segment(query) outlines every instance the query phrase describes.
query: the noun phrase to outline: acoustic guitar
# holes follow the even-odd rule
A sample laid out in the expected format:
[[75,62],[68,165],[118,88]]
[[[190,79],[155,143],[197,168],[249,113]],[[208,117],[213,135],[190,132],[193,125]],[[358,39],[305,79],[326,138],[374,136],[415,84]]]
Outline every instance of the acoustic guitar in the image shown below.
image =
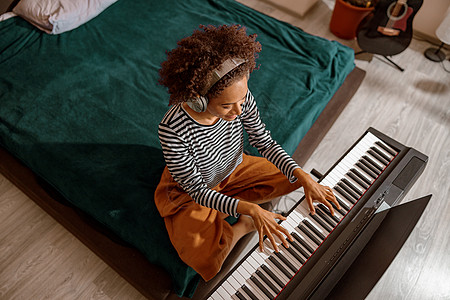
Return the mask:
[[405,50],[410,44],[412,37],[412,24],[414,16],[423,4],[423,0],[379,0],[376,5],[372,14],[365,18],[360,24],[357,30],[357,41],[360,48],[366,52],[388,56],[397,54]]

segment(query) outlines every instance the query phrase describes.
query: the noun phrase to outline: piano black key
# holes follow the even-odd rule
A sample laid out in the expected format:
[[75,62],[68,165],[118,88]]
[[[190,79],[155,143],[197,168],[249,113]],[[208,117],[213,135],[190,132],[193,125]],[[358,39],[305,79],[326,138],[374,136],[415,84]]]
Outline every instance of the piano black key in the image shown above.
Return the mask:
[[378,175],[373,171],[366,165],[371,165],[367,162],[366,162],[362,159],[361,159],[356,163],[356,167],[357,166],[360,168],[373,179],[372,181],[376,179]]
[[305,248],[304,248],[303,244],[302,244],[296,240],[292,241],[294,242],[291,242],[292,247],[294,248],[306,258],[306,259],[299,260],[300,261],[302,265],[306,262],[306,260],[310,256],[312,252],[309,252],[309,250]]
[[[379,160],[379,156],[374,152],[372,150],[368,150],[366,153],[366,156],[372,160],[372,163],[374,163],[380,171],[381,173],[384,170],[387,164],[386,164]],[[372,155],[372,153],[375,153],[376,156]]]
[[[343,216],[350,210],[350,206],[347,202],[343,200],[343,197],[339,194],[337,193],[336,188],[335,190],[333,186],[332,190],[337,202],[338,202],[341,208],[339,210],[337,207],[333,202],[330,202],[335,212],[336,211],[337,211]],[[324,206],[324,209],[331,214],[328,208]]]
[[349,180],[345,178],[343,178],[342,181],[355,192],[356,192],[358,196],[357,195],[358,200],[359,198],[363,193],[362,191]]
[[359,198],[361,196],[357,194],[351,187],[347,185],[345,181],[342,179],[338,184],[338,186],[342,188],[348,195],[350,195],[352,200],[350,200],[354,205]]
[[250,278],[251,281],[257,286],[260,291],[270,299],[274,298],[273,297],[272,293],[263,285],[255,275],[252,275]]
[[[296,233],[294,232],[295,233],[291,233],[291,234],[294,238],[303,248],[296,248],[300,252],[306,257],[308,257],[313,253],[315,249],[314,249],[302,238]],[[305,253],[301,252],[304,251],[305,251]],[[295,245],[293,246],[295,247]]]
[[[354,173],[361,179],[370,186],[373,182],[375,179],[368,173],[362,168],[358,165],[362,165],[363,164],[358,161],[353,167],[350,171],[351,171]],[[374,175],[376,175],[375,173]]]
[[247,300],[247,299],[244,295],[243,296],[239,290],[235,293],[236,298],[237,297],[241,300]]
[[302,223],[297,227],[304,233],[318,246],[322,243],[321,242],[306,226]]
[[318,230],[317,229],[309,220],[306,219],[303,221],[305,225],[321,239],[320,243],[324,240],[326,236]]
[[326,222],[330,229],[329,231],[331,232],[332,228],[334,228],[338,222],[334,221],[336,220],[332,218],[324,212],[322,207],[318,206],[316,210],[317,215],[318,215]]
[[298,269],[293,265],[289,259],[287,259],[285,255],[284,256],[282,252],[274,252],[275,256],[279,258],[281,262],[282,261],[295,275],[295,273]]
[[371,149],[377,153],[383,158],[384,158],[385,161],[390,162],[392,158],[391,156],[390,158],[388,154],[386,154],[385,150],[382,150],[378,147],[380,146],[374,146],[369,148]]
[[373,149],[369,149],[368,152],[369,154],[375,158],[382,164],[385,166],[387,166],[389,162],[389,161],[385,159],[377,152]]
[[271,289],[276,296],[282,288],[279,288],[275,285],[272,282],[264,273],[259,270],[257,270],[255,274],[265,283],[265,285]]
[[[363,174],[362,176],[359,172],[358,173],[354,172],[357,170],[353,168],[347,173],[349,177],[350,177],[357,182],[358,182],[358,184],[366,190],[369,188],[370,184],[363,180],[365,179],[362,178]],[[359,173],[359,175],[357,174]]]
[[346,190],[342,188],[342,186],[338,184],[339,185],[335,186],[336,191],[337,191],[348,201],[353,204],[356,203],[357,198],[354,197],[349,194]]
[[397,154],[396,151],[395,151],[388,146],[387,146],[383,143],[379,141],[376,141],[375,144],[379,146],[387,152],[393,156],[395,156]]
[[[321,225],[323,229],[325,229],[328,233],[332,231],[332,227],[331,227],[326,223],[319,214],[314,215],[310,215],[312,214],[308,215],[314,220]],[[317,210],[316,211],[317,213]],[[319,215],[319,218],[318,216]]]
[[[287,278],[291,278],[293,274],[280,263],[274,256],[270,256],[269,259]],[[275,251],[274,253],[276,253]]]
[[[335,227],[336,225],[336,224],[340,222],[340,218],[335,215],[331,215],[331,214],[326,206],[321,203],[317,206],[319,207],[319,211],[324,213],[327,216],[332,219],[335,223],[335,224],[331,226]],[[339,212],[342,216],[343,216],[343,214]]]
[[[335,188],[334,194],[336,198],[337,201],[341,207],[341,208],[342,209],[338,210],[335,204],[333,203],[331,203],[334,209],[337,210],[344,216],[350,209],[350,207],[340,198],[342,197],[335,192],[337,192]],[[327,207],[326,209],[329,211]]]
[[[290,244],[291,246],[287,248],[284,247],[284,244],[283,246],[285,250],[286,251],[288,251],[302,266],[305,262],[305,259],[296,251],[293,249],[295,248],[294,243],[298,243],[295,241],[290,242]],[[295,273],[297,271],[296,269]]]
[[268,274],[272,280],[278,284],[280,291],[284,286],[283,282],[279,279],[279,277],[275,275],[269,267],[264,264],[260,267]]
[[366,164],[372,171],[378,175],[382,172],[383,168],[382,168],[371,158],[367,155],[364,155],[362,158],[362,160],[364,160],[370,164],[368,165]]
[[247,295],[253,300],[260,300],[259,297],[258,297],[244,284],[242,287],[242,289],[246,294]]

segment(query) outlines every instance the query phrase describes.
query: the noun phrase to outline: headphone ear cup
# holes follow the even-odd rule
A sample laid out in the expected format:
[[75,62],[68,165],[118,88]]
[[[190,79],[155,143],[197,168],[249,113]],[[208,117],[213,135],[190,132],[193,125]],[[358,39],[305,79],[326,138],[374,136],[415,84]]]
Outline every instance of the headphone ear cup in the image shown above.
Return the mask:
[[189,107],[195,111],[200,113],[201,112],[205,112],[209,101],[208,102],[208,98],[204,96],[200,96],[197,98],[191,99],[187,101],[186,102]]

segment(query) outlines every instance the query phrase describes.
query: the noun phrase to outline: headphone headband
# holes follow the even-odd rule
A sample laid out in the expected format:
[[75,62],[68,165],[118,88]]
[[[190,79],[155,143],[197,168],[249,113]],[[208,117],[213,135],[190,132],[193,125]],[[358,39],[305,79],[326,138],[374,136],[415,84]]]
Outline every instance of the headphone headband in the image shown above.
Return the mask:
[[200,93],[200,95],[204,96],[214,84],[218,81],[228,73],[240,65],[246,62],[246,60],[239,58],[231,58],[226,60],[219,66],[219,67],[212,70],[212,74],[211,79],[205,86]]

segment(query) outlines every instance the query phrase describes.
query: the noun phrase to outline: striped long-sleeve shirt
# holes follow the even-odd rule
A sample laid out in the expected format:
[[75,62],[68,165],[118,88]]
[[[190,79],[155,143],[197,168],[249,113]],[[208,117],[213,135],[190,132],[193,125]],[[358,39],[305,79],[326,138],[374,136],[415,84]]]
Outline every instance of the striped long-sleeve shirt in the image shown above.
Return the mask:
[[226,121],[220,118],[214,125],[203,125],[195,121],[185,110],[181,104],[171,107],[160,123],[158,132],[166,164],[172,176],[190,196],[193,200],[200,204],[233,216],[238,216],[236,209],[239,200],[220,193],[212,189],[233,172],[233,171],[242,161],[244,135],[243,137],[243,128],[247,132],[250,144],[258,149],[261,154],[280,169],[283,174],[293,183],[296,179],[293,175],[294,169],[299,167],[291,157],[272,138],[261,119],[253,96],[249,90],[242,106],[242,114],[232,121]]

